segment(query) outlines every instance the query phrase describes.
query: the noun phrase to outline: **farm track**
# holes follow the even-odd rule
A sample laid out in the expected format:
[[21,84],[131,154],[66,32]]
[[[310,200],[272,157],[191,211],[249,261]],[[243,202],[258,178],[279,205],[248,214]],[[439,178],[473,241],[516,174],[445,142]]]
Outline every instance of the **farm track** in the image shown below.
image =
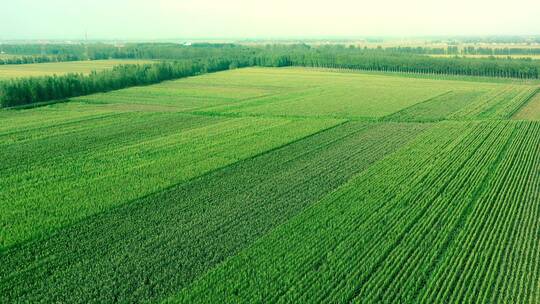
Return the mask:
[[[119,298],[137,302],[163,297],[190,283],[193,279],[237,252],[325,195],[374,162],[397,149],[428,128],[428,124],[379,124],[347,123],[249,160],[241,162],[136,202],[90,218],[60,231],[51,238],[33,242],[8,250],[0,259],[7,267],[0,272],[1,292],[5,301],[32,301],[38,299],[73,302],[108,301]],[[382,139],[381,132],[387,135]]]

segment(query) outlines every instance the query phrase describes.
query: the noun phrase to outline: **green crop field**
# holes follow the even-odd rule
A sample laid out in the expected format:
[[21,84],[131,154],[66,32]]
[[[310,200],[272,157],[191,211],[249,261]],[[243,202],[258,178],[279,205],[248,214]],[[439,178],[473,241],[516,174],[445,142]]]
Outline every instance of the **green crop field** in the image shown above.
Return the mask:
[[537,91],[536,93],[526,105],[522,107],[520,111],[517,112],[514,116],[515,119],[532,120],[540,120],[540,91]]
[[46,63],[24,64],[0,65],[0,81],[13,78],[38,76],[51,75],[55,74],[57,75],[61,75],[69,73],[89,73],[93,71],[99,71],[112,68],[113,67],[120,64],[138,64],[151,62],[147,60],[93,60],[91,61],[76,61],[60,62]]
[[248,68],[205,75],[176,81],[172,81],[149,87],[137,87],[119,91],[82,97],[73,100],[90,104],[99,104],[106,108],[128,109],[133,107],[189,112],[200,115],[239,117],[246,116],[312,118],[333,118],[363,120],[374,120],[387,119],[401,121],[436,121],[453,117],[457,119],[498,118],[508,118],[524,104],[536,90],[536,86],[531,84],[471,82],[458,80],[440,80],[404,77],[388,74],[373,75],[369,74],[294,68],[280,69]]
[[[242,68],[75,98],[34,108],[0,110],[0,283],[0,303],[137,303],[141,302],[204,303],[540,303],[540,97],[538,84],[531,81],[476,79],[385,73],[368,73],[308,68]],[[54,63],[38,73],[84,72],[112,66],[120,61]],[[46,64],[28,64],[28,69],[0,70],[0,78],[35,73],[32,67]]]

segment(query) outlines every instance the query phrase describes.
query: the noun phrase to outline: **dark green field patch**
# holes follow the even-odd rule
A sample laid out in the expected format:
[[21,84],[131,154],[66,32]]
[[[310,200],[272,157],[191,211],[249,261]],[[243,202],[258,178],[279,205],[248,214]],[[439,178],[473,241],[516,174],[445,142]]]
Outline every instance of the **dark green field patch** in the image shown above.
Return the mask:
[[460,120],[476,120],[499,119],[508,119],[520,109],[535,95],[537,88],[533,86],[517,85],[509,85],[495,89],[494,89],[480,96],[461,109],[451,114],[449,118]]
[[537,303],[540,272],[539,234],[540,142],[540,124],[503,122],[471,123],[442,122],[417,138],[414,142],[362,172],[341,188],[258,240],[255,244],[215,268],[170,300],[183,303],[490,303]]
[[[336,120],[304,120],[257,118],[231,118],[198,116],[167,112],[160,113],[144,112],[121,112],[82,119],[53,121],[47,122],[43,128],[31,123],[26,130],[18,128],[0,134],[0,203],[0,251],[19,243],[49,235],[57,229],[79,221],[84,218],[124,204],[149,194],[192,179],[206,173],[281,146],[341,123]],[[93,106],[79,105],[79,111],[92,110]],[[30,113],[40,112],[45,115],[43,109],[34,109]],[[24,121],[36,116],[23,117],[19,118]]]
[[429,124],[406,124],[392,123],[382,124],[346,123],[254,158],[243,161],[102,214],[90,217],[68,228],[60,230],[50,238],[13,247],[0,256],[0,302],[136,302],[159,299],[174,293],[213,267],[251,244],[256,240],[344,183],[356,174],[410,141],[430,126]]
[[438,121],[446,119],[450,115],[470,103],[485,92],[480,91],[449,91],[424,102],[416,104],[410,107],[386,117],[385,120],[390,121]]

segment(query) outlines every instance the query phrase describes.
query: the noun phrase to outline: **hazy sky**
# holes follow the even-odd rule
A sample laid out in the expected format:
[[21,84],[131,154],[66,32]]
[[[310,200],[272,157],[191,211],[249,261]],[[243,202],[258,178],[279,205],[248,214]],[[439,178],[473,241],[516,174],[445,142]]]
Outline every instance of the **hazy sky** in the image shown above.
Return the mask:
[[86,29],[90,39],[155,39],[204,37],[209,38],[257,38],[315,36],[420,36],[431,35],[540,34],[540,0],[401,0],[375,0],[371,1],[335,0],[320,1],[314,0],[212,0],[95,0],[91,1],[73,0],[3,0],[0,6],[0,39],[82,39]]

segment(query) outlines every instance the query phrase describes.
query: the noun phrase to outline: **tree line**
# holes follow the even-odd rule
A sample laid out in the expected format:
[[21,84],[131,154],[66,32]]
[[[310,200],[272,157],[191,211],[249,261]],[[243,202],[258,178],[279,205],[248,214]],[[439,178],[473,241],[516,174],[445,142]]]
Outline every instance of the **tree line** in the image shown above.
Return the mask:
[[294,48],[287,46],[274,46],[267,49],[265,61],[257,64],[265,66],[298,66],[351,69],[372,71],[439,74],[475,76],[500,77],[530,79],[538,79],[540,75],[540,61],[525,59],[487,58],[441,58],[394,52],[382,52],[375,49],[358,49],[349,47],[329,46],[322,47],[298,46]]
[[[245,55],[264,52],[266,46],[254,45],[250,46],[227,43],[198,43],[190,44],[168,43],[128,43],[124,44],[118,43],[114,44],[102,43],[81,43],[77,44],[0,44],[0,51],[12,55],[45,57],[50,58],[56,58],[57,61],[76,59],[81,60],[107,59],[111,58],[158,59],[187,59],[230,56],[241,54]],[[459,46],[460,42],[451,43],[446,46],[379,46],[375,49],[364,47],[351,47],[361,51],[374,51],[388,53],[438,55],[442,54],[459,55],[536,55],[540,54],[540,48],[523,46],[515,47],[490,47],[469,45]],[[339,49],[343,45],[335,45],[331,46],[323,46],[323,48],[334,48]],[[281,45],[294,49],[299,45]],[[311,48],[319,48],[315,46]]]
[[450,45],[445,47],[421,47],[423,46],[407,47],[400,46],[394,47],[378,47],[379,50],[383,50],[388,52],[414,54],[437,55],[477,55],[500,56],[521,55],[525,56],[534,55],[540,55],[540,48],[526,47],[487,47],[467,46],[459,47],[454,45]]
[[93,72],[87,75],[74,73],[58,76],[57,75],[36,77],[21,78],[0,82],[0,107],[9,107],[25,105],[55,100],[59,100],[101,92],[105,92],[124,88],[158,83],[167,80],[175,79],[207,73],[221,71],[233,68],[246,66],[247,62],[241,62],[224,59],[210,59],[202,61],[176,61],[137,65],[133,64],[116,66],[112,69],[99,72]]
[[475,58],[440,58],[395,51],[385,51],[336,45],[316,47],[304,44],[290,45],[243,46],[226,44],[218,45],[202,45],[180,46],[176,44],[135,44],[114,52],[118,56],[133,56],[120,58],[162,59],[167,61],[161,63],[141,65],[123,65],[104,71],[87,75],[77,74],[70,74],[62,76],[49,76],[8,80],[0,84],[0,105],[6,107],[62,99],[134,86],[157,83],[161,81],[196,75],[203,73],[226,70],[231,68],[251,66],[274,67],[294,66],[348,69],[371,71],[454,75],[520,78],[525,79],[538,79],[540,75],[540,61],[521,59]]
[[12,57],[0,58],[0,65],[17,64],[26,64],[43,63],[58,62],[75,61],[82,60],[81,56],[71,55],[67,54],[68,55],[49,55],[27,56],[16,56]]
[[96,43],[80,44],[0,44],[0,53],[8,54],[18,58],[22,57],[51,58],[56,58],[58,62],[65,58],[70,60],[74,58],[78,60],[121,59],[195,59],[215,57],[229,57],[241,55],[253,54],[254,49],[250,47],[233,44],[221,44],[199,43],[185,45],[174,43],[139,43],[117,44]]
[[463,47],[462,54],[477,55],[540,55],[540,48],[527,48],[523,47],[503,48],[478,47],[471,46]]

